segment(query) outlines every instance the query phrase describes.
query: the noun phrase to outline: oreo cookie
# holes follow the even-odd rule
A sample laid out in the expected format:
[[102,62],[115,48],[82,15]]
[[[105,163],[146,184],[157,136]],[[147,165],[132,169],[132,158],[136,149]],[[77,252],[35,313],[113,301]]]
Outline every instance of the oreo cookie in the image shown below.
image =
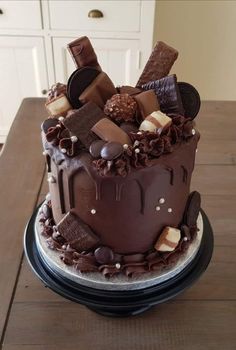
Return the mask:
[[199,192],[195,191],[194,191],[190,193],[186,206],[184,217],[184,223],[190,228],[196,226],[198,216],[200,211],[201,205],[201,197]]
[[200,96],[198,92],[191,84],[184,82],[180,82],[176,83],[178,84],[180,94],[182,101],[183,107],[185,112],[184,115],[189,118],[194,119],[197,115],[200,109],[201,103]]
[[82,67],[84,68],[80,68],[73,72],[68,81],[67,88],[67,95],[69,100],[72,107],[76,109],[80,108],[83,104],[79,101],[79,97],[82,93],[93,81],[100,73],[101,72],[97,69],[92,67]]

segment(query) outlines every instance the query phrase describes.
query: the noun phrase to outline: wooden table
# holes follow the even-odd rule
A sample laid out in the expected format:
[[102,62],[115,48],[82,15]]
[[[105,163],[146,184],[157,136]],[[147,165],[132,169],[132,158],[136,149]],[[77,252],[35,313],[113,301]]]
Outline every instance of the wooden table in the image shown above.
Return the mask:
[[40,137],[40,123],[45,118],[44,99],[30,98],[24,100],[15,119],[0,158],[0,211],[1,215],[0,226],[0,318],[1,350],[60,350],[77,349],[81,350],[100,349],[156,350],[160,349],[171,350],[188,349],[195,350],[217,349],[236,350],[236,207],[235,203],[236,195],[236,102],[204,102],[197,123],[202,136],[197,157],[197,162],[191,187],[202,193],[204,209],[210,218],[215,233],[215,247],[213,259],[207,271],[195,285],[176,299],[161,305],[142,315],[127,319],[116,319],[99,316],[81,305],[68,301],[57,295],[43,285],[30,269],[23,255],[22,239],[25,226],[37,203],[41,201],[47,192],[47,186],[44,180],[45,169]]

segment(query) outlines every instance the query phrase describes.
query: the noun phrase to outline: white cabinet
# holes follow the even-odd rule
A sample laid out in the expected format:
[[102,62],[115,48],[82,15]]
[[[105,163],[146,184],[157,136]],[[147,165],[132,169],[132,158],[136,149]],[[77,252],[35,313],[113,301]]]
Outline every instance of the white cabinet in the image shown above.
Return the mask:
[[4,142],[13,119],[21,102],[24,97],[44,96],[49,88],[55,82],[66,82],[70,75],[76,68],[66,48],[67,44],[81,36],[89,36],[97,54],[100,65],[113,81],[115,85],[132,85],[136,83],[150,53],[153,45],[153,36],[155,5],[155,0],[71,0],[5,0],[0,0],[0,143]]
[[47,80],[43,38],[33,37],[0,37],[0,118],[0,142],[3,142],[21,102],[24,97],[35,96],[41,96],[43,89],[47,88],[48,84]]
[[[108,74],[116,86],[119,85],[131,85],[136,83],[140,73],[139,60],[140,54],[139,47],[139,40],[127,40],[119,39],[115,40],[109,39],[98,39],[90,38],[92,44],[97,54],[99,63],[104,71]],[[76,68],[67,49],[67,44],[73,40],[73,38],[66,38],[53,38],[53,46],[56,81],[64,82],[65,83],[70,75]]]

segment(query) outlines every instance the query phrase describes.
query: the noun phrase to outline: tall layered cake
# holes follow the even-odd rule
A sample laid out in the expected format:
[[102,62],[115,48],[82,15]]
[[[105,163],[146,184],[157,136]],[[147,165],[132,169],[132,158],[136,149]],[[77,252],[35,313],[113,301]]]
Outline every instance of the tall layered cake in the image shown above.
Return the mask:
[[131,280],[137,275],[160,271],[176,264],[192,245],[199,230],[197,223],[200,207],[200,194],[195,191],[190,193],[190,186],[199,134],[193,121],[200,108],[200,97],[193,85],[177,81],[176,75],[169,73],[179,54],[176,50],[162,42],[157,43],[136,85],[116,87],[107,74],[102,69],[88,37],[82,37],[69,44],[68,49],[77,68],[69,78],[67,85],[59,83],[53,85],[49,92],[46,105],[49,116],[42,124],[42,139],[47,163],[49,192],[39,214],[40,234],[47,246],[48,252],[54,251],[59,261],[79,275],[84,274],[104,275],[108,279],[118,276],[125,276]]

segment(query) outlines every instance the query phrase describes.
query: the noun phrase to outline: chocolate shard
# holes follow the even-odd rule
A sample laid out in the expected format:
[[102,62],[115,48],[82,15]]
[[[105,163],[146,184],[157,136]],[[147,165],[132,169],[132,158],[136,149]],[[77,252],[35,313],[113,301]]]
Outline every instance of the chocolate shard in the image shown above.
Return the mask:
[[71,134],[76,136],[88,150],[93,141],[98,140],[98,138],[91,130],[94,125],[98,122],[105,117],[103,112],[96,104],[92,102],[88,102],[88,103],[81,107],[80,109],[71,111],[67,117],[63,121],[64,126],[71,132]]
[[75,249],[80,252],[88,250],[95,247],[99,243],[99,239],[93,232],[88,225],[83,222],[80,218],[73,213],[69,212],[64,217],[58,224],[57,227],[58,231],[63,238]]
[[153,112],[159,110],[160,108],[158,100],[154,90],[147,90],[149,91],[144,91],[140,93],[137,95],[133,96],[138,106],[138,110],[141,116],[141,119],[145,120],[144,119]]
[[191,230],[191,228],[196,226],[198,216],[200,211],[201,205],[201,196],[199,192],[195,191],[194,191],[190,193],[186,206],[185,212],[184,215],[184,222]]
[[176,75],[172,74],[174,75],[167,76],[161,79],[149,82],[141,86],[144,90],[148,90],[152,89],[154,90],[160,104],[160,108],[162,112],[172,114],[179,114],[184,115],[184,110],[177,80]]
[[83,104],[87,103],[87,102],[91,101],[95,103],[101,108],[103,109],[104,106],[107,100],[111,98],[115,93],[116,95],[116,90],[114,85],[111,80],[106,73],[102,72],[92,81],[92,82],[82,93],[79,97],[79,101]]
[[169,72],[174,63],[178,56],[178,51],[164,43],[165,42],[158,41],[152,52],[150,57],[138,81],[136,87],[140,87],[144,84],[154,80],[160,79],[168,75]]
[[100,119],[92,128],[92,131],[103,140],[106,141],[112,141],[120,143],[123,145],[126,144],[131,144],[131,141],[128,135],[120,128],[117,125],[107,118],[102,118],[104,119]]
[[96,54],[92,46],[90,41],[87,36],[83,36],[69,43],[67,47],[77,68],[88,66],[94,67],[101,71],[101,68],[98,62]]

